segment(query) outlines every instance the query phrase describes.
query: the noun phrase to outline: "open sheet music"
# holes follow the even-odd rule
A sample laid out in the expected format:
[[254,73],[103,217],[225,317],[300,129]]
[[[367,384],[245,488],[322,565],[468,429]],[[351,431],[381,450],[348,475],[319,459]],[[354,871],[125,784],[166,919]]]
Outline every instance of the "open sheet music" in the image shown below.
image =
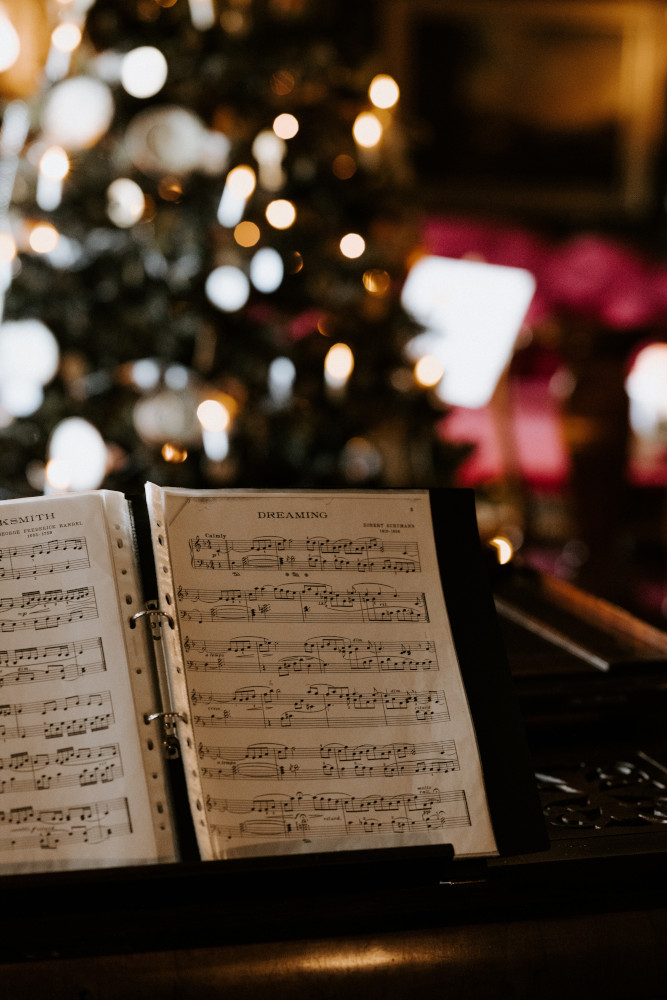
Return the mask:
[[345,863],[368,849],[442,848],[447,857],[485,857],[536,850],[539,802],[512,691],[477,529],[471,491],[205,491],[169,489],[147,484],[144,495],[128,498],[108,490],[0,501],[0,874],[191,861],[228,861],[230,872],[260,857],[278,867],[317,864],[317,854]]
[[152,682],[145,634],[127,628],[127,613],[141,606],[135,571],[131,526],[125,501],[117,493],[101,492],[71,496],[47,497],[0,504],[0,834],[0,871],[42,868],[76,868],[172,859],[174,854],[161,755],[140,724],[137,705],[142,698],[151,703]]
[[443,597],[427,492],[211,492],[162,489],[147,485],[161,608],[172,616],[173,628],[166,631],[166,658],[174,710],[178,715],[185,772],[201,856],[206,859],[258,854],[315,852],[450,843],[458,855],[490,855],[496,851],[475,735]]

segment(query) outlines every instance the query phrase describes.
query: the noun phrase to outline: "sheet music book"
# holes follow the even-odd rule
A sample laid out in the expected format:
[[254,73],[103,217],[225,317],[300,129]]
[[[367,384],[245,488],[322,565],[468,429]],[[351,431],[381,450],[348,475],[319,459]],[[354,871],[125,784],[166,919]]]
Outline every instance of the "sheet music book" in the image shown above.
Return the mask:
[[0,873],[152,864],[178,860],[182,817],[171,779],[176,751],[200,859],[212,860],[284,857],[449,845],[456,858],[488,857],[541,845],[537,799],[477,536],[473,494],[466,490],[408,491],[203,491],[146,486],[145,506],[108,490],[0,502],[0,689]]

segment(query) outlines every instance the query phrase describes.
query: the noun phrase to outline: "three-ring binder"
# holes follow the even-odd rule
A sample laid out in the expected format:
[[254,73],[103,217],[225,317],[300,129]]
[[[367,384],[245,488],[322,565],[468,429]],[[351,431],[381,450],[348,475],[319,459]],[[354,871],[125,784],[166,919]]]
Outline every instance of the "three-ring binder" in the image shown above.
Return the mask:
[[160,712],[144,713],[144,724],[149,725],[160,718],[162,721],[164,733],[162,741],[166,757],[172,759],[180,758],[180,745],[177,737],[174,732],[175,721],[179,719],[184,722],[188,722],[185,713],[170,711],[158,711]]
[[156,624],[156,619],[158,619],[157,623],[158,625],[162,623],[158,620],[162,618],[167,620],[170,628],[174,629],[174,620],[167,612],[154,608],[147,608],[133,614],[130,618],[130,627],[135,628],[137,620],[146,617],[150,619],[152,624]]

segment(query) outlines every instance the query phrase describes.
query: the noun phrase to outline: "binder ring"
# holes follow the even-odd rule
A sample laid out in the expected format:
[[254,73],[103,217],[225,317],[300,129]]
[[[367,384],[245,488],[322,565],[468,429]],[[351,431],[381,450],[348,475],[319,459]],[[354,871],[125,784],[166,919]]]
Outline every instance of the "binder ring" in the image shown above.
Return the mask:
[[147,725],[156,720],[161,718],[166,724],[173,722],[173,720],[179,719],[184,722],[187,722],[187,718],[184,713],[163,711],[161,712],[146,713],[144,716],[144,721]]
[[130,621],[130,628],[136,628],[136,621],[143,617],[158,618],[162,617],[166,619],[170,628],[174,629],[174,620],[167,612],[155,609],[144,609],[131,616]]

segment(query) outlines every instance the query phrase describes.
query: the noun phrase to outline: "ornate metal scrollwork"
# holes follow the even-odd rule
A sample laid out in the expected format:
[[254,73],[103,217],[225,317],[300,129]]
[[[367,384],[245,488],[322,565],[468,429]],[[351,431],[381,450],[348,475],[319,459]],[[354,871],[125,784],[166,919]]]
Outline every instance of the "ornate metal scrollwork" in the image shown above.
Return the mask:
[[540,769],[536,775],[546,821],[553,834],[557,835],[557,831],[592,833],[596,831],[613,832],[635,832],[667,825],[667,772],[649,758],[638,756],[637,760],[621,760],[600,764],[577,763],[556,765]]

